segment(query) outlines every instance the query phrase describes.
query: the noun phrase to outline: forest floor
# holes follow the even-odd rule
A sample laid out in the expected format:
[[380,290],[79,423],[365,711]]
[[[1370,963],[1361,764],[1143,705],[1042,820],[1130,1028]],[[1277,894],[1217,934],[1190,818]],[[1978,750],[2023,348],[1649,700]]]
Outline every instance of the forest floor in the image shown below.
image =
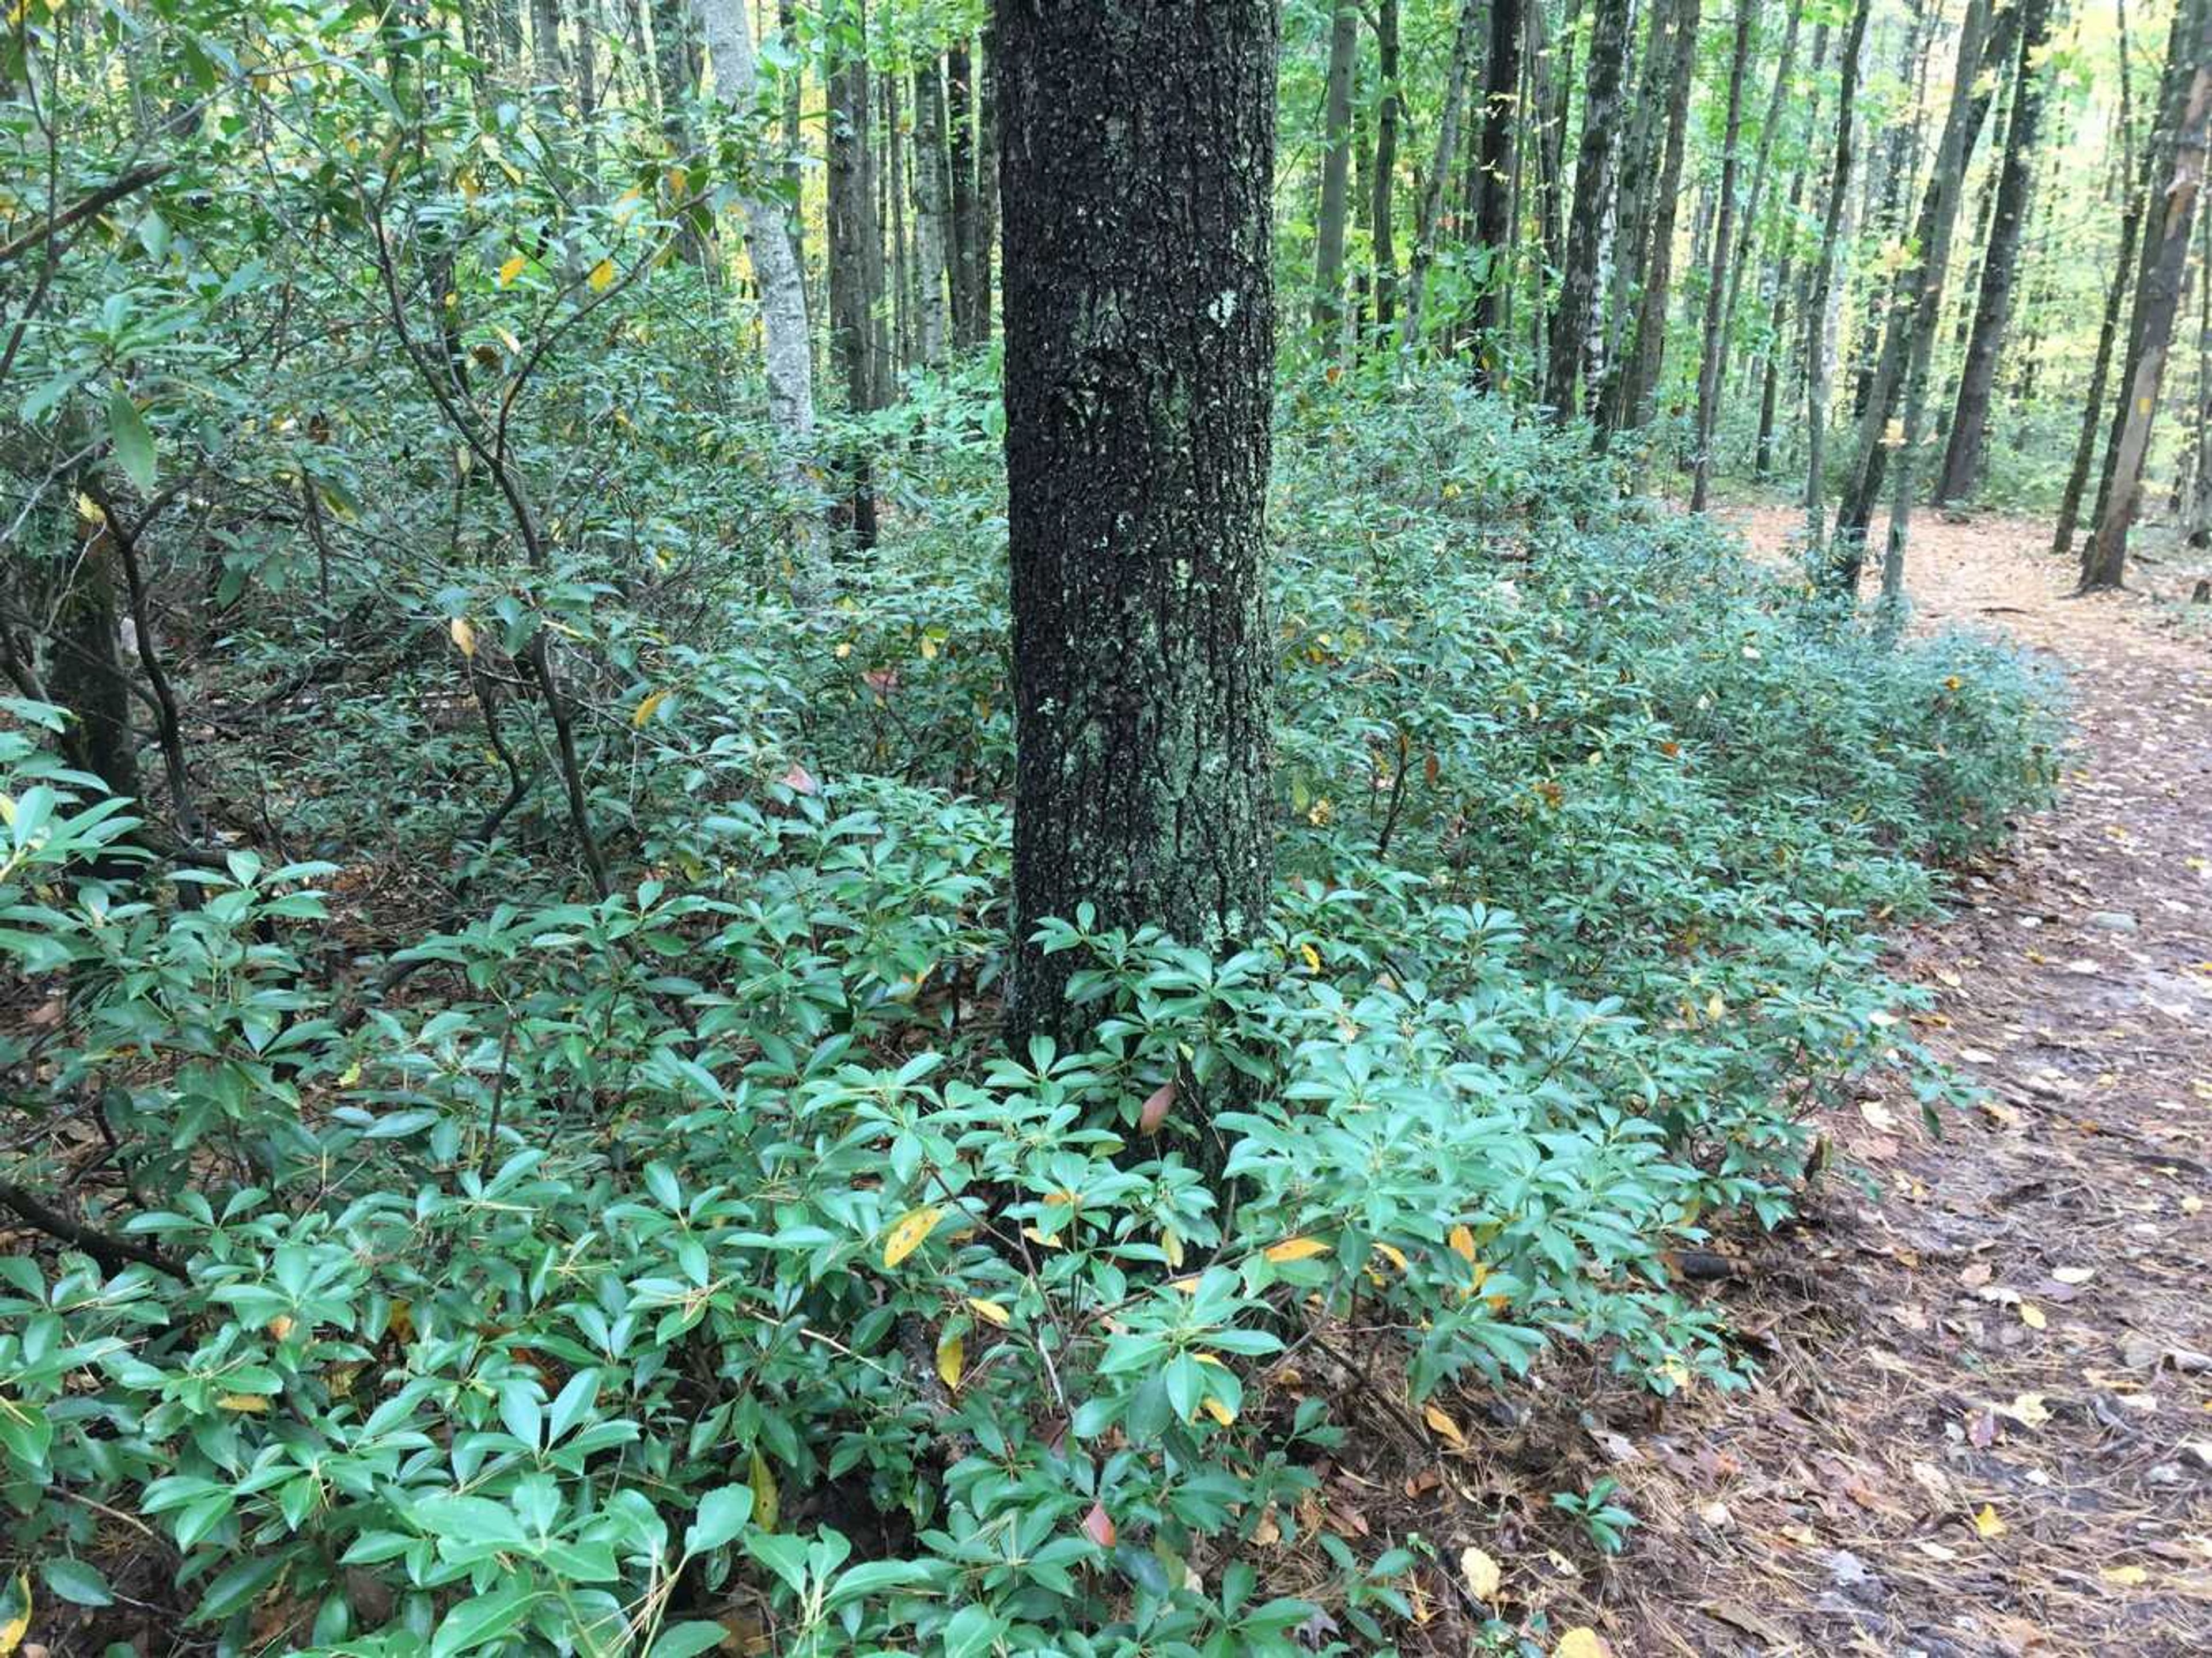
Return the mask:
[[[1917,626],[1997,627],[2064,670],[2075,720],[2057,806],[2024,823],[2004,858],[1960,875],[1948,916],[1899,937],[1891,968],[1934,993],[1919,1036],[1988,1090],[1981,1108],[1930,1137],[1911,1098],[1870,1094],[1823,1131],[1881,1190],[1831,1177],[1787,1230],[1734,1239],[1734,1270],[1712,1292],[1759,1363],[1748,1394],[1694,1395],[1633,1423],[1586,1414],[1581,1426],[1642,1524],[1604,1582],[1563,1585],[1553,1623],[1591,1621],[1617,1654],[1861,1653],[1972,1658],[1988,1655],[2212,1653],[2212,629],[2175,629],[2191,612],[2136,593],[2077,600],[2038,522],[1921,520],[1911,550]],[[1758,508],[1736,514],[1758,550],[1779,551],[1796,514]],[[2200,570],[2167,562],[2148,568],[2147,586],[2185,592]]]
[[[2064,673],[2074,720],[2056,806],[2022,822],[2004,856],[1957,873],[1947,914],[1897,937],[1888,970],[1929,990],[1933,1005],[1911,1016],[1922,1042],[1985,1090],[1979,1106],[1929,1134],[1910,1093],[1875,1084],[1817,1127],[1841,1157],[1784,1229],[1722,1237],[1701,1287],[1757,1371],[1747,1392],[1699,1388],[1662,1402],[1608,1376],[1553,1371],[1527,1407],[1470,1394],[1443,1399],[1445,1419],[1389,1424],[1407,1459],[1370,1439],[1323,1484],[1322,1523],[1364,1534],[1419,1529],[1438,1558],[1416,1581],[1417,1651],[1477,1652],[1486,1617],[1564,1652],[1595,1649],[1559,1632],[1586,1626],[1613,1656],[1850,1654],[1953,1658],[2212,1654],[2212,605],[2186,604],[2202,567],[2174,554],[2140,569],[2138,592],[2079,599],[2041,522],[1923,518],[1911,550],[1916,626],[1999,629]],[[1602,1566],[1549,1496],[1611,1476],[1637,1521],[1624,1554]],[[1759,556],[1785,557],[1797,514],[1757,507],[1732,513]]]

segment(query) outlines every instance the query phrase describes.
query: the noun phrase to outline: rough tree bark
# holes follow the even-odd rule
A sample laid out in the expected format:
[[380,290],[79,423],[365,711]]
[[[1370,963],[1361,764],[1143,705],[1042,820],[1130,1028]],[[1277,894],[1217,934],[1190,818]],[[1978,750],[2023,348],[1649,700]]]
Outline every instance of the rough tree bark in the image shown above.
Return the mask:
[[1015,951],[1008,1023],[1017,1044],[1031,1033],[1069,1035],[1068,953],[1046,955],[1030,936],[1041,920],[1091,905],[1099,926],[1158,926],[1212,952],[1232,949],[1263,923],[1273,866],[1268,735],[1272,657],[1263,569],[1273,323],[1270,238],[1276,39],[1273,0],[1106,0],[1077,8],[1047,0],[998,0],[997,88],[1004,121],[1006,391],[1018,752],[1014,839]]
[[1965,499],[1978,488],[1984,476],[1990,410],[2004,335],[2008,329],[2040,123],[2044,85],[2040,58],[2050,32],[2053,0],[2021,0],[2021,38],[2014,68],[2014,106],[2006,138],[1973,314],[1942,465],[1932,497],[1937,504]]
[[1332,24],[1325,94],[1322,170],[1316,229],[1313,327],[1325,350],[1332,349],[1342,326],[1345,243],[1350,196],[1352,83],[1358,58],[1359,14],[1352,0],[1337,0]]
[[2141,342],[2133,372],[2124,384],[2125,417],[2117,442],[2109,501],[2084,557],[2082,591],[2117,588],[2124,581],[2128,535],[2139,504],[2144,466],[2176,319],[2185,291],[2186,268],[2194,215],[2206,167],[2208,124],[2212,124],[2212,5],[2198,0],[2187,60],[2193,66],[2172,148],[2172,176],[2164,187],[2158,246],[2136,301]]
[[1590,359],[1591,319],[1597,295],[1601,242],[1614,186],[1623,88],[1632,0],[1595,0],[1595,17],[1585,85],[1583,127],[1575,176],[1573,213],[1569,228],[1559,299],[1549,325],[1545,399],[1559,420],[1571,420],[1578,410],[1577,387],[1595,364]]

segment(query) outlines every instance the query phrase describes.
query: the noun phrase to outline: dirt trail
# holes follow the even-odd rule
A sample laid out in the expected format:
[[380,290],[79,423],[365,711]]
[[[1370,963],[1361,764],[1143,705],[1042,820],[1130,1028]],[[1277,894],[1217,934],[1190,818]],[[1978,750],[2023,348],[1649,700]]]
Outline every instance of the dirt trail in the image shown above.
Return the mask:
[[[1936,993],[1923,1038],[1992,1091],[1989,1107],[1929,1140],[1910,1100],[1870,1097],[1827,1131],[1885,1182],[1879,1205],[1840,1182],[1826,1187],[1800,1227],[1763,1241],[1719,1298],[1765,1351],[1753,1393],[1669,1408],[1651,1432],[1596,1432],[1644,1522],[1634,1550],[1604,1590],[1616,1653],[2160,1654],[2212,1653],[2212,649],[2153,632],[2140,598],[2066,599],[2067,572],[2044,551],[2041,525],[1991,521],[1917,530],[1912,572],[1920,621],[1998,627],[2066,665],[2079,724],[2057,807],[2025,823],[2009,855],[1964,881],[1953,915],[1900,941],[1896,967]],[[1781,544],[1789,514],[1745,514],[1754,544]]]

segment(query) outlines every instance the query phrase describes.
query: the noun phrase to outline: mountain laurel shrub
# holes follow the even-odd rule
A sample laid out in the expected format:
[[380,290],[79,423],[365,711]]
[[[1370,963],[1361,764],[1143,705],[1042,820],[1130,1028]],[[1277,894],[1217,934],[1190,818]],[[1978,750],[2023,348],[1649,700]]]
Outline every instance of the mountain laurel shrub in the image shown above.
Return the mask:
[[[1879,929],[1936,901],[1944,865],[1992,849],[2052,776],[2051,694],[1995,646],[1948,635],[1887,649],[1821,616],[1711,527],[1621,500],[1605,462],[1522,424],[1446,374],[1407,383],[1376,371],[1285,392],[1276,500],[1282,879],[1267,928],[1228,960],[1066,916],[1044,930],[1078,961],[1085,1042],[1005,1052],[994,1023],[1007,881],[1008,669],[987,380],[933,381],[905,408],[898,531],[819,614],[750,598],[716,643],[669,644],[603,580],[576,604],[655,704],[592,802],[630,873],[604,902],[563,898],[552,863],[501,843],[483,896],[388,964],[334,965],[332,866],[232,857],[163,883],[128,868],[131,811],[55,758],[53,712],[14,702],[0,731],[0,947],[37,1018],[5,1037],[12,1186],[84,1212],[126,1254],[18,1234],[0,1269],[0,1435],[10,1548],[42,1618],[150,1601],[223,1652],[694,1654],[750,1628],[786,1653],[1294,1654],[1316,1608],[1271,1593],[1246,1544],[1266,1526],[1295,1540],[1315,1461],[1344,1436],[1322,1392],[1270,1370],[1291,1348],[1387,1332],[1416,1402],[1444,1389],[1504,1392],[1565,1350],[1666,1392],[1741,1377],[1711,1314],[1669,1280],[1668,1254],[1733,1214],[1781,1219],[1807,1167],[1812,1113],[1871,1067],[1901,1067],[1935,1108],[1958,1090],[1908,1040],[1911,994],[1881,975]],[[1340,1651],[1384,1643],[1411,1552],[1359,1556],[1329,1537]],[[434,747],[389,792],[436,795]],[[64,1178],[103,1139],[108,1185]]]

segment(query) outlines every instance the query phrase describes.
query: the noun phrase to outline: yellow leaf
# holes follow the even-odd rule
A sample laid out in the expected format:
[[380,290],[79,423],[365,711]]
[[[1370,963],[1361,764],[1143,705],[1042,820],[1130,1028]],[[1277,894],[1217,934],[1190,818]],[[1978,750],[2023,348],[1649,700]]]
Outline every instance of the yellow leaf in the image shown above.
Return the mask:
[[518,357],[523,355],[522,348],[518,337],[504,326],[495,325],[494,330],[508,352]]
[[925,660],[933,660],[939,653],[939,647],[936,640],[925,634],[920,642],[920,653]]
[[966,1303],[976,1315],[994,1327],[1004,1327],[1011,1323],[1011,1314],[1006,1307],[994,1301],[970,1297]]
[[1479,1600],[1490,1600],[1497,1594],[1501,1582],[1501,1569],[1496,1559],[1481,1548],[1471,1546],[1463,1550],[1460,1558],[1460,1565],[1463,1581],[1470,1593]]
[[1611,1658],[1610,1649],[1591,1628],[1582,1626],[1568,1631],[1554,1649],[1553,1658]]
[[2040,1308],[2033,1303],[2023,1302],[2019,1308],[2019,1315],[2022,1322],[2033,1329],[2042,1330],[2047,1327],[2047,1318]]
[[269,1400],[261,1396],[240,1394],[228,1394],[219,1397],[216,1402],[220,1408],[232,1412],[249,1413],[266,1413],[270,1408]]
[[1408,1270],[1408,1260],[1403,1251],[1387,1242],[1376,1242],[1372,1247],[1375,1252],[1388,1260],[1401,1273]]
[[[2106,1582],[2121,1587],[2136,1587],[2147,1582],[2148,1575],[2145,1568],[2139,1565],[2128,1564],[2101,1569],[2100,1575]],[[0,1647],[0,1651],[5,1651],[5,1647]]]
[[1424,1407],[1423,1418],[1431,1429],[1455,1447],[1464,1447],[1467,1442],[1464,1432],[1451,1417],[1439,1407],[1431,1404]]
[[2008,1528],[2006,1522],[1997,1515],[1991,1504],[1985,1503],[1973,1517],[1973,1526],[1978,1533],[1984,1539],[1993,1539],[2003,1533]]
[[1178,1232],[1171,1227],[1162,1230],[1161,1237],[1161,1248],[1167,1265],[1173,1270],[1180,1269],[1185,1258],[1185,1248]]
[[1316,949],[1310,944],[1301,944],[1300,950],[1310,971],[1318,974],[1322,971],[1322,962]]
[[1330,1246],[1318,1240],[1306,1237],[1295,1237],[1270,1247],[1263,1252],[1267,1260],[1279,1264],[1291,1262],[1328,1254]]
[[1235,1420],[1236,1412],[1223,1401],[1211,1395],[1206,1395],[1200,1401],[1206,1413],[1219,1424],[1224,1427],[1231,1425]]
[[596,292],[605,292],[615,281],[615,269],[611,259],[602,259],[590,272],[587,280],[592,289]]
[[953,1333],[941,1338],[936,1348],[935,1360],[937,1373],[947,1388],[957,1389],[963,1373],[964,1356],[964,1339],[960,1334]]
[[670,694],[665,689],[655,689],[644,697],[636,707],[631,720],[634,729],[642,729]]
[[477,651],[477,637],[472,623],[465,617],[457,616],[450,619],[449,632],[454,643],[465,658],[472,659]]
[[771,1468],[757,1448],[750,1455],[749,1485],[754,1495],[754,1507],[750,1520],[753,1526],[763,1533],[774,1532],[780,1513],[780,1492]]
[[1476,1245],[1470,1229],[1462,1224],[1452,1228],[1448,1239],[1450,1248],[1471,1264],[1476,1260]]
[[526,261],[523,255],[515,254],[505,261],[498,270],[498,284],[502,288],[511,285],[526,269]]
[[942,1211],[935,1206],[925,1206],[910,1212],[900,1218],[890,1230],[884,1244],[884,1264],[887,1269],[895,1267],[926,1240],[941,1217]]
[[0,1591],[0,1655],[12,1654],[17,1649],[27,1631],[33,1610],[33,1604],[27,1572],[21,1572]]

